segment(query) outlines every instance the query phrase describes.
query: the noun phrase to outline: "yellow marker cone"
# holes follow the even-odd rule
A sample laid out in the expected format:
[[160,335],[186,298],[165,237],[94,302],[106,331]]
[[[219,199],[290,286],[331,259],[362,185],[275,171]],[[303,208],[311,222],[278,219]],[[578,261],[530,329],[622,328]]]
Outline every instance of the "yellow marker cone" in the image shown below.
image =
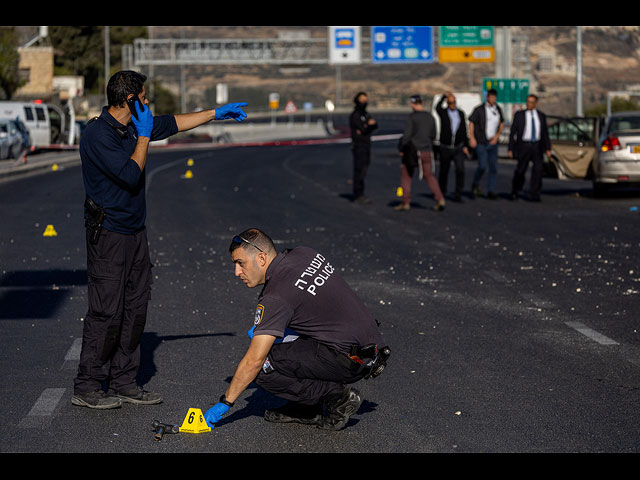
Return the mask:
[[211,427],[208,426],[204,418],[203,414],[201,410],[196,408],[190,408],[187,413],[182,425],[179,429],[180,432],[191,433],[203,433],[211,431]]
[[45,237],[57,236],[57,233],[53,226],[53,225],[48,224],[43,234]]
[[398,197],[402,197],[403,195],[403,191],[402,187],[398,187],[396,192],[396,196]]
[[193,178],[193,174],[191,170],[187,170],[182,178],[189,179]]
[[194,164],[194,160],[190,158],[189,160],[188,158],[187,165],[189,166],[193,166]]

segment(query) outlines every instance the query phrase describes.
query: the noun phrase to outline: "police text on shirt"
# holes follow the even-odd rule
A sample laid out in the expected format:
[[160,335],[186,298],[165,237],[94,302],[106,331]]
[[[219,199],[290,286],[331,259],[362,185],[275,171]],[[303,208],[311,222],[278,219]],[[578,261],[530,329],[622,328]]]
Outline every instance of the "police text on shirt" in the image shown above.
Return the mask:
[[309,294],[316,295],[316,287],[321,287],[329,279],[330,275],[334,272],[334,268],[326,261],[325,257],[318,253],[312,260],[302,273],[295,283],[295,286],[302,290],[306,290]]

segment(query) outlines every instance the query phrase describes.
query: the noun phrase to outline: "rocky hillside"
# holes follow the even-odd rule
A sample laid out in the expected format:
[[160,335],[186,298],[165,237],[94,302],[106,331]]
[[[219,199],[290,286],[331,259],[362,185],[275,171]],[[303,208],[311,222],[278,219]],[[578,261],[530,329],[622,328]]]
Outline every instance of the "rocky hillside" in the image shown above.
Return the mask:
[[[336,69],[330,65],[310,66],[304,69],[283,69],[278,66],[231,66],[219,67],[190,66],[186,69],[188,109],[201,107],[211,103],[212,93],[217,83],[228,83],[231,98],[250,98],[253,105],[262,104],[259,109],[266,109],[269,92],[279,92],[282,103],[290,99],[300,106],[307,100],[320,107],[326,99],[335,100],[339,92],[342,106],[350,108],[353,95],[361,89],[369,93],[372,107],[404,107],[409,96],[415,93],[430,97],[447,90],[461,91],[478,90],[483,77],[496,75],[494,64],[434,64],[423,65],[373,65],[341,66],[338,92]],[[514,61],[512,76],[529,76],[532,81],[532,91],[541,97],[540,107],[551,114],[570,115],[575,114],[576,56],[576,26],[522,26],[510,28],[512,37],[522,40],[518,45],[526,45],[528,49],[528,61]],[[640,87],[640,27],[613,27],[583,27],[583,91],[584,107],[605,102],[607,92]],[[275,38],[283,30],[306,30],[312,37],[327,38],[327,27],[256,26],[248,27],[150,27],[153,38]],[[174,93],[179,94],[179,69],[175,67],[161,67],[154,72]],[[363,57],[368,58],[369,27],[362,27]]]

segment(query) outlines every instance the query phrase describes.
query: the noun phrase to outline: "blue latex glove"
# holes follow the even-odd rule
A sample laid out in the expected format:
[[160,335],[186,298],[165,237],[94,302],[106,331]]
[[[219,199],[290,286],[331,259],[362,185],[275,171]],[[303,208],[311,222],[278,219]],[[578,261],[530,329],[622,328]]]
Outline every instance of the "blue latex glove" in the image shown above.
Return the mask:
[[231,103],[215,108],[215,120],[235,119],[238,122],[242,122],[247,116],[245,112],[240,108],[248,105],[244,102],[242,103]]
[[131,118],[132,122],[133,122],[139,136],[149,137],[150,138],[153,126],[153,116],[147,105],[143,105],[143,110],[141,111],[139,102],[135,102],[135,107],[138,114],[138,120],[132,114]]
[[222,416],[228,412],[230,408],[228,405],[221,403],[217,403],[207,411],[204,415],[205,420],[208,425],[212,428],[214,428],[214,424],[218,422],[222,417]]

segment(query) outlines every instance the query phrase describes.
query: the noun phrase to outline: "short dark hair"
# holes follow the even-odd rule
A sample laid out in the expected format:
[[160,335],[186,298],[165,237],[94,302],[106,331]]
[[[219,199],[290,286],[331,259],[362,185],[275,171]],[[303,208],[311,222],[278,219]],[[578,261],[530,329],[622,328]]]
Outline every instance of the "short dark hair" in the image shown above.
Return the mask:
[[497,98],[497,91],[495,89],[491,89],[487,91],[487,96],[492,95],[496,96]]
[[244,241],[239,242],[232,240],[229,249],[230,254],[239,247],[245,248],[252,248],[252,244],[262,251],[268,254],[276,250],[271,238],[265,233],[259,229],[255,228],[251,228],[244,231],[237,236],[244,240]]
[[126,101],[128,96],[132,94],[137,96],[141,92],[147,77],[141,73],[129,70],[125,70],[115,73],[110,79],[107,86],[107,100],[109,106],[122,106]]
[[529,94],[528,97],[529,99],[529,97],[534,98],[535,101],[537,102],[539,100],[537,95],[533,94]]

